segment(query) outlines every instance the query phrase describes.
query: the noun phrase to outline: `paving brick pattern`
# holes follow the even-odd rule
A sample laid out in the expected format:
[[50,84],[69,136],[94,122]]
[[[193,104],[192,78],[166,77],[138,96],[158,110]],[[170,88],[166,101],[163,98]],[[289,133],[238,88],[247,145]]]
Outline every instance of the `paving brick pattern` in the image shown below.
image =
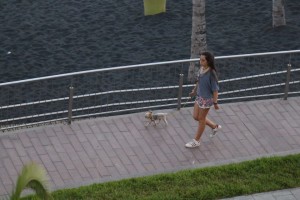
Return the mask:
[[282,190],[270,192],[253,194],[254,195],[240,196],[232,198],[222,199],[225,200],[299,200],[300,198],[300,188],[294,188],[292,189]]
[[[222,125],[223,129],[213,138],[209,137],[210,131],[208,127],[202,137],[202,143],[199,148],[191,149],[184,148],[184,144],[193,138],[197,128],[197,122],[192,119],[192,108],[184,108],[179,111],[175,110],[164,110],[169,113],[168,118],[169,125],[166,126],[162,123],[155,127],[154,126],[144,127],[146,120],[143,113],[76,121],[69,125],[60,124],[26,129],[0,134],[0,198],[11,192],[12,188],[23,165],[30,161],[34,161],[44,166],[48,172],[53,190],[68,187],[76,187],[82,185],[131,177],[142,176],[165,172],[169,172],[182,169],[208,166],[253,159],[264,156],[300,153],[300,97],[294,97],[287,100],[278,99],[227,104],[222,104],[220,110],[216,111],[212,109],[208,117]],[[298,190],[295,194],[300,198]]]

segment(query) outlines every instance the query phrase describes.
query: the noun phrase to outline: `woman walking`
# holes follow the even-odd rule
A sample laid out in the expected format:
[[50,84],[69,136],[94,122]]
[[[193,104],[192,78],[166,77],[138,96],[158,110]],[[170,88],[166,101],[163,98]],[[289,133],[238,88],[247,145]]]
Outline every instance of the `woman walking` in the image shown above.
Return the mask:
[[196,85],[190,94],[191,97],[197,95],[194,106],[193,114],[193,118],[198,121],[198,127],[197,131],[193,140],[184,145],[188,148],[192,148],[200,146],[200,139],[205,129],[205,126],[208,125],[212,130],[210,137],[216,136],[217,131],[223,128],[206,117],[212,105],[217,110],[219,109],[218,100],[218,89],[219,91],[218,79],[216,69],[214,63],[214,56],[209,52],[203,52],[200,56],[200,68],[198,73]]

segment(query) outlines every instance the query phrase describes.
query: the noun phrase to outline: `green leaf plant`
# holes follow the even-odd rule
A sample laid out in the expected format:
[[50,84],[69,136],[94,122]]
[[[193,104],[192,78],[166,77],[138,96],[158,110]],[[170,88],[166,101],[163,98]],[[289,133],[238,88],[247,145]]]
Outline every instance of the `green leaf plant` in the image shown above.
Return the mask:
[[15,188],[14,188],[10,197],[10,200],[19,200],[21,196],[22,191],[26,189],[32,189],[40,199],[49,200],[53,200],[53,199],[49,192],[48,187],[49,180],[45,169],[40,165],[34,162],[30,162],[23,167],[21,174],[19,174]]

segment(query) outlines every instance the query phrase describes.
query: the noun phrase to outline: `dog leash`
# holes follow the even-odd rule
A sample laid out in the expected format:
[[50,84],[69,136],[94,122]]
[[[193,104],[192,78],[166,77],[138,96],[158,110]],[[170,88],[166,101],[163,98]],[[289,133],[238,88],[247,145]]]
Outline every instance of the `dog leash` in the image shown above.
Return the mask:
[[[188,97],[186,101],[184,103],[180,108],[183,108],[187,105],[190,100],[194,99],[194,97]],[[174,113],[172,112],[177,112],[175,111],[178,109],[174,110],[168,113],[169,114]]]
[[[195,97],[188,97],[186,101],[184,103],[180,108],[184,108],[190,100],[191,100]],[[170,112],[169,113],[169,114],[173,112],[176,112],[174,111]]]
[[194,97],[189,97],[185,102],[182,107],[181,105],[181,108],[184,108],[187,104],[189,101],[190,100],[194,99],[192,98]]
[[[188,97],[184,104],[182,104],[184,105],[180,107],[183,108],[187,105],[187,104],[189,101],[193,99],[193,97]],[[145,127],[146,126],[150,125],[153,121],[153,120],[152,120],[150,121],[149,121],[147,125],[145,123]],[[175,112],[175,109],[174,111],[167,113],[170,114],[172,113]],[[155,121],[154,119],[154,121],[154,123]],[[156,125],[157,124],[155,124],[155,125]]]

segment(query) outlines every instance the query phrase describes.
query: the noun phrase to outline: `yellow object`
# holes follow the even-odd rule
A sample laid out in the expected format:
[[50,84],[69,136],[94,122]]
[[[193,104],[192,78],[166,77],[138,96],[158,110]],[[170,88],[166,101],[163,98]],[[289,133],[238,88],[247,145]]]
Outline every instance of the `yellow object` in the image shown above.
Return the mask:
[[166,0],[143,0],[144,2],[144,14],[145,16],[149,15],[153,15],[158,14],[164,12],[166,12]]

